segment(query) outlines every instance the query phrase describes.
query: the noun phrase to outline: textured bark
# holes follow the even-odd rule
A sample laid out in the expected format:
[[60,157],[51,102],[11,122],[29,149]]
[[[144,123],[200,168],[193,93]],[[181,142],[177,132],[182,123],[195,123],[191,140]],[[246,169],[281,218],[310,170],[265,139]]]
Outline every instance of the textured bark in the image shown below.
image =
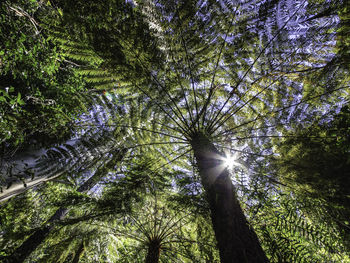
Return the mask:
[[152,240],[148,245],[148,251],[146,259],[146,263],[157,263],[159,262],[160,252],[160,244],[158,240]]
[[223,154],[219,152],[211,141],[207,137],[202,134],[198,134],[193,138],[191,143],[199,170],[202,183],[204,189],[210,206],[212,223],[216,238],[220,254],[221,263],[242,263],[246,262],[253,263],[269,262],[253,229],[249,225],[241,208],[238,200],[236,196],[235,190],[230,177],[228,169],[223,166],[222,158]]

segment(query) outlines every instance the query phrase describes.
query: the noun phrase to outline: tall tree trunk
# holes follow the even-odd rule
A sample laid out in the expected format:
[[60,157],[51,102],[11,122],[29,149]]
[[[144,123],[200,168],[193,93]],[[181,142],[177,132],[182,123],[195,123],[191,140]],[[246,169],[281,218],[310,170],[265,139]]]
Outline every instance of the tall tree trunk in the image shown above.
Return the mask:
[[43,176],[37,177],[33,180],[30,178],[26,178],[23,184],[23,182],[16,179],[14,179],[8,180],[8,187],[2,186],[0,186],[2,188],[0,192],[0,202],[3,202],[26,191],[29,189],[33,188],[47,181],[51,181],[55,179],[61,175],[63,173],[60,173],[54,176]]
[[75,254],[73,259],[72,263],[78,263],[81,256],[84,251],[84,246],[83,241],[82,241],[79,246],[78,249]]
[[246,262],[251,263],[256,263],[269,262],[253,229],[249,225],[241,208],[238,200],[227,168],[223,166],[222,158],[223,154],[217,150],[213,143],[204,135],[200,133],[193,137],[191,143],[199,170],[202,183],[204,189],[210,206],[212,223],[216,238],[220,254],[221,263],[242,263]]
[[158,240],[153,240],[149,242],[148,247],[148,251],[146,259],[146,263],[157,263],[159,262],[160,252],[160,244]]

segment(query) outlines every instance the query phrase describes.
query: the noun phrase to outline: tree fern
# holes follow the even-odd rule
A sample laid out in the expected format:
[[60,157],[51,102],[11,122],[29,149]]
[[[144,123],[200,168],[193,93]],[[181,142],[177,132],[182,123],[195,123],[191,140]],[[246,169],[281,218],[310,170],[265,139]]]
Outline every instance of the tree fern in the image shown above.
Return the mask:
[[[305,118],[305,112],[298,109],[299,105],[307,104],[309,114],[317,114],[318,109],[308,102],[345,88],[342,84],[324,88],[319,86],[320,93],[306,94],[303,85],[305,72],[290,76],[291,70],[297,71],[304,70],[306,65],[311,65],[306,69],[320,68],[330,61],[332,55],[324,44],[334,39],[334,34],[325,34],[329,27],[323,18],[310,21],[308,27],[307,38],[299,37],[303,27],[301,22],[311,17],[306,12],[306,1],[300,1],[290,10],[286,9],[292,5],[287,1],[279,1],[267,8],[270,14],[255,18],[265,6],[252,2],[233,5],[227,2],[219,3],[187,3],[181,2],[160,3],[143,7],[146,21],[156,26],[158,35],[168,48],[164,50],[166,57],[165,68],[153,69],[151,62],[144,59],[144,54],[135,52],[132,59],[151,82],[147,84],[134,80],[133,84],[142,98],[147,98],[143,107],[148,108],[150,104],[157,115],[156,121],[161,123],[161,130],[149,132],[170,134],[179,138],[185,138],[184,144],[192,145],[198,163],[200,159],[199,149],[203,143],[208,145],[214,142],[221,144],[230,141],[232,146],[227,147],[237,151],[252,139],[249,146],[254,147],[253,143],[267,144],[270,139],[284,137],[275,129],[264,130],[259,127],[285,125],[291,119]],[[155,140],[134,145],[147,147],[159,145],[157,152],[165,151],[164,156],[170,154],[161,144],[182,144],[181,140],[172,140],[170,136],[163,134],[162,143]],[[142,129],[140,120],[124,124]],[[189,154],[184,152],[167,160],[171,162]],[[196,15],[205,10],[211,11],[206,18]],[[134,109],[129,107],[130,120],[135,114]],[[123,42],[124,48],[130,48],[129,42]],[[266,17],[266,28],[260,27]],[[336,27],[336,22],[330,21],[330,27]],[[223,154],[211,147],[219,156]],[[209,26],[215,21],[220,21],[214,26]],[[211,15],[217,20],[210,20]],[[317,52],[309,52],[313,48]],[[273,54],[277,58],[270,59]],[[199,43],[199,39],[206,40]],[[191,25],[186,28],[182,25]]]

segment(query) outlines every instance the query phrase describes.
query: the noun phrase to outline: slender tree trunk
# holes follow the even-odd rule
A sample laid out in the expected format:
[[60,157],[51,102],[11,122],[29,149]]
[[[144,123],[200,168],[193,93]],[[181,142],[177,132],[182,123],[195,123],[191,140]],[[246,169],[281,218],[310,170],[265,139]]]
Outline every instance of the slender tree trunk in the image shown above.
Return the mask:
[[157,263],[159,262],[160,252],[160,245],[158,240],[152,240],[148,245],[148,251],[146,259],[146,263]]
[[72,263],[78,263],[81,256],[84,251],[84,246],[83,241],[82,241],[79,246],[78,249],[75,254],[73,259]]
[[253,229],[249,225],[241,208],[238,200],[227,168],[223,166],[222,158],[223,154],[217,150],[213,143],[208,138],[202,134],[197,134],[193,139],[191,143],[199,170],[202,183],[204,189],[210,206],[212,223],[216,238],[220,254],[221,263],[256,263],[269,262]]
[[24,182],[25,182],[25,184],[21,181],[15,180],[14,178],[14,182],[8,187],[2,186],[0,186],[2,189],[0,192],[0,202],[3,202],[26,191],[29,189],[33,188],[47,181],[50,181],[55,179],[61,175],[63,173],[59,173],[59,174],[50,177],[48,176],[44,176],[38,177],[33,180],[30,178],[26,178]]

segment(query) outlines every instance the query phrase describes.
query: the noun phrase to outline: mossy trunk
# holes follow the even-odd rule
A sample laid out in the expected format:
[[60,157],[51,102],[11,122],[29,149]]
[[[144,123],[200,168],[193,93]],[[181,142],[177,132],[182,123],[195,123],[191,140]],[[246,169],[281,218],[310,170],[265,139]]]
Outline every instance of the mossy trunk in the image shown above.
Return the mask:
[[205,135],[201,134],[197,134],[193,139],[191,143],[199,170],[202,183],[210,207],[212,223],[215,234],[220,255],[221,263],[242,263],[246,262],[253,263],[261,263],[269,262],[254,231],[249,225],[241,208],[232,183],[228,169],[224,167],[222,159],[223,155]]

